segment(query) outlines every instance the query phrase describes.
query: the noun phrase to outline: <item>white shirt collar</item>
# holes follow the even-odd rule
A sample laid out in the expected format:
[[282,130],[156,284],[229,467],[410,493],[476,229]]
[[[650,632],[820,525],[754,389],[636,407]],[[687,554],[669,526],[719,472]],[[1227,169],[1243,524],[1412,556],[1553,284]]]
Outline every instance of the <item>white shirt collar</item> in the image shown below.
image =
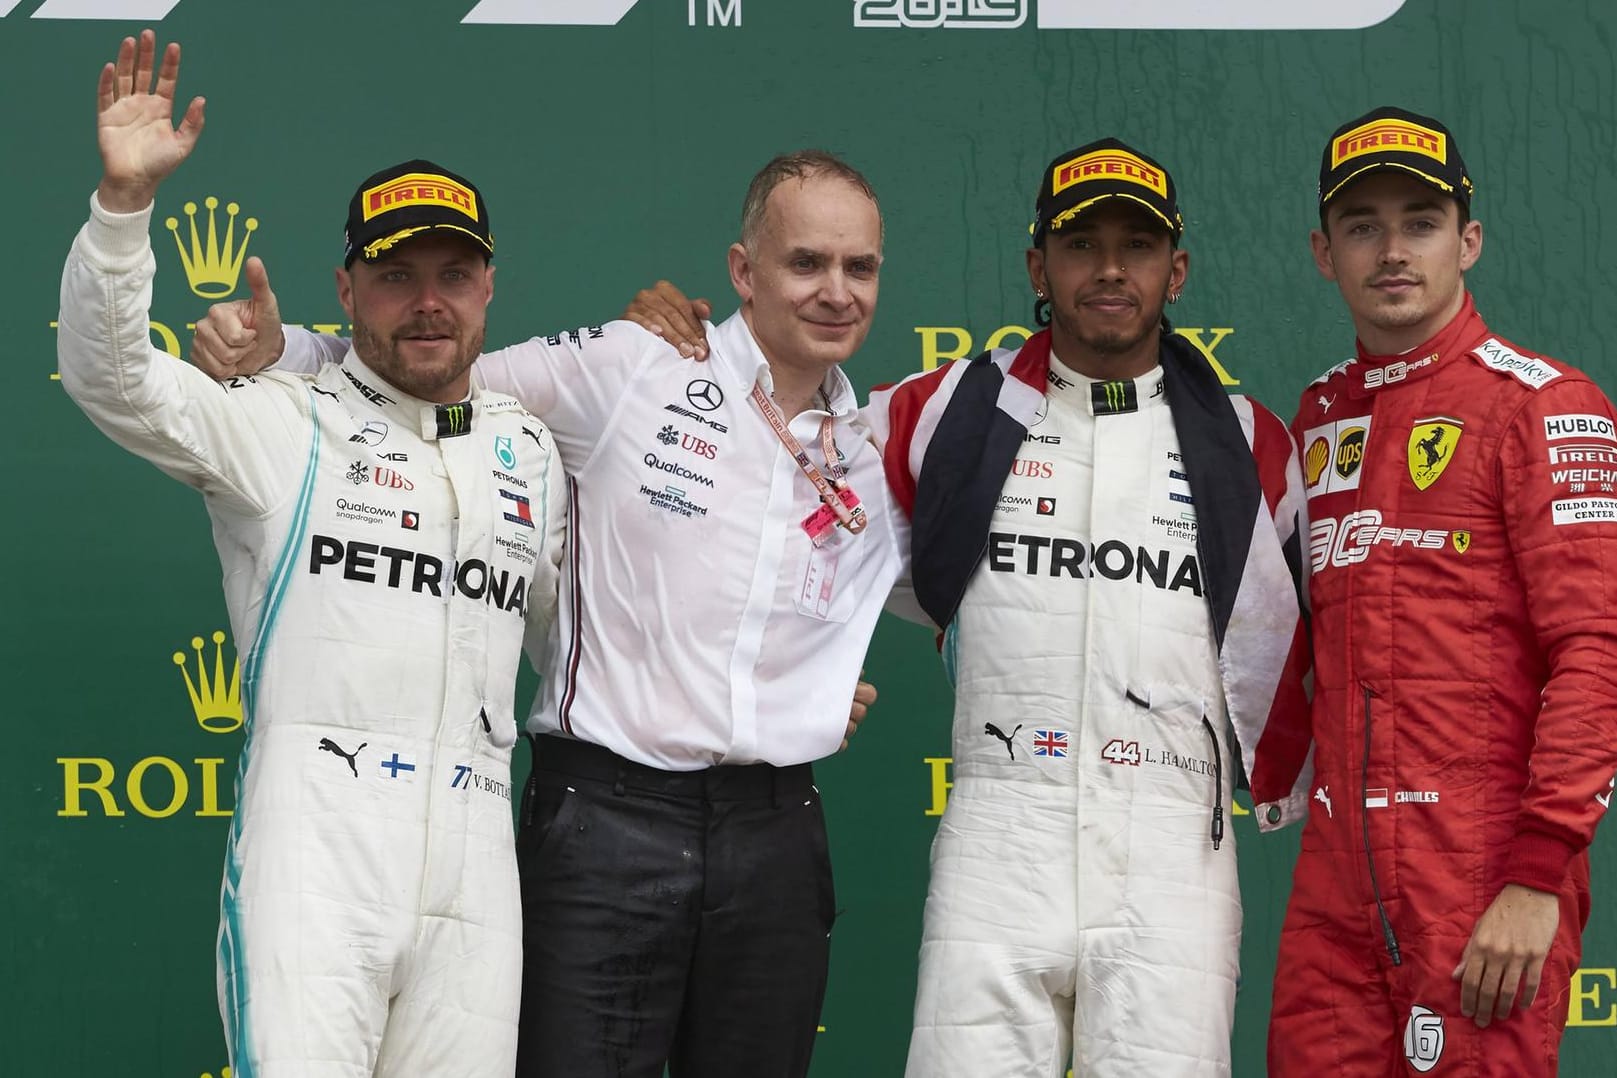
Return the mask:
[[[722,323],[709,329],[710,360],[719,383],[744,395],[750,392],[753,385],[758,383],[768,394],[773,388],[773,380],[768,362],[739,309]],[[857,395],[840,366],[832,366],[819,386],[830,406],[830,415],[838,419],[848,418],[858,412]]]

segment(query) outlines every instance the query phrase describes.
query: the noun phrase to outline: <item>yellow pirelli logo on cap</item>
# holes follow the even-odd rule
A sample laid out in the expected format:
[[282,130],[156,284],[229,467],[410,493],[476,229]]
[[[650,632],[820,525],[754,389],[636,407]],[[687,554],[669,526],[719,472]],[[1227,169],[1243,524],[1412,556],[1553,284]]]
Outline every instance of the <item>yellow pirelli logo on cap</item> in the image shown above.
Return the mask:
[[467,187],[442,175],[423,173],[409,173],[364,191],[362,197],[362,218],[367,221],[387,211],[410,205],[438,205],[457,210],[475,221],[479,217],[476,196]]
[[1055,169],[1052,184],[1052,196],[1081,182],[1104,179],[1129,181],[1150,189],[1163,198],[1167,198],[1167,183],[1163,171],[1150,165],[1134,154],[1117,149],[1105,149],[1091,152],[1067,161]]
[[1332,149],[1332,165],[1333,169],[1358,156],[1377,152],[1394,151],[1421,154],[1441,163],[1446,163],[1446,140],[1443,134],[1420,125],[1399,119],[1381,119],[1358,127],[1340,136],[1334,143]]

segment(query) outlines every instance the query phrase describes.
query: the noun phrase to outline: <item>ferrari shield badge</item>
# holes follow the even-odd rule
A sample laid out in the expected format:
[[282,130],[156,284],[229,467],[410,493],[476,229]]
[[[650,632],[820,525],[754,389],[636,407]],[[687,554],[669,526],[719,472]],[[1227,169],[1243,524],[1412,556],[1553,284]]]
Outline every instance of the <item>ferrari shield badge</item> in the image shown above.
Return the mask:
[[1448,417],[1433,417],[1416,423],[1410,433],[1408,445],[1408,460],[1409,474],[1418,489],[1425,490],[1435,483],[1447,467],[1453,456],[1462,432],[1462,422]]

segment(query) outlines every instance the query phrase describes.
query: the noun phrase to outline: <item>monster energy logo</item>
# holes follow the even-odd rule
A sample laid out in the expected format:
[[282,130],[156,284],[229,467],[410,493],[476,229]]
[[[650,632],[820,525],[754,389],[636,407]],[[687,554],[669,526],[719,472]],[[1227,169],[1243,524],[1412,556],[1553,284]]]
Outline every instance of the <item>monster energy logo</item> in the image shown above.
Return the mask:
[[437,438],[455,437],[466,434],[470,429],[473,412],[469,401],[450,404],[442,404],[435,406]]
[[1092,414],[1097,416],[1138,411],[1136,386],[1133,381],[1114,380],[1092,383]]

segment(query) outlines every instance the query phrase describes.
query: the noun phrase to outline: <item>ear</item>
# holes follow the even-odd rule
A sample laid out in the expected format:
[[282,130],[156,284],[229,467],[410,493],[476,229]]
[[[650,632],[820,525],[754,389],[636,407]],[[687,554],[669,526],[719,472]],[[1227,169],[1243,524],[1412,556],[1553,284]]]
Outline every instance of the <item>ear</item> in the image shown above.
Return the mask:
[[335,272],[338,299],[346,314],[350,323],[354,321],[353,289],[353,281],[352,276],[346,268],[338,267]]
[[486,266],[485,291],[485,296],[484,303],[485,307],[491,302],[494,294],[494,280],[496,267],[491,263]]
[[1026,265],[1030,283],[1036,294],[1042,291],[1048,298],[1050,291],[1045,274],[1044,251],[1039,247],[1029,247],[1026,252]]
[[1318,271],[1325,279],[1335,282],[1337,278],[1331,253],[1330,241],[1323,231],[1317,229],[1310,231],[1310,243],[1314,262]]
[[1173,250],[1171,270],[1168,285],[1169,294],[1177,295],[1183,291],[1188,276],[1189,252],[1178,248]]
[[730,246],[727,256],[732,287],[744,304],[750,302],[753,296],[754,288],[752,276],[754,267],[751,258],[743,244],[737,242]]
[[1482,252],[1483,238],[1483,230],[1481,222],[1473,219],[1467,223],[1461,231],[1460,269],[1462,273],[1469,271],[1478,260]]

